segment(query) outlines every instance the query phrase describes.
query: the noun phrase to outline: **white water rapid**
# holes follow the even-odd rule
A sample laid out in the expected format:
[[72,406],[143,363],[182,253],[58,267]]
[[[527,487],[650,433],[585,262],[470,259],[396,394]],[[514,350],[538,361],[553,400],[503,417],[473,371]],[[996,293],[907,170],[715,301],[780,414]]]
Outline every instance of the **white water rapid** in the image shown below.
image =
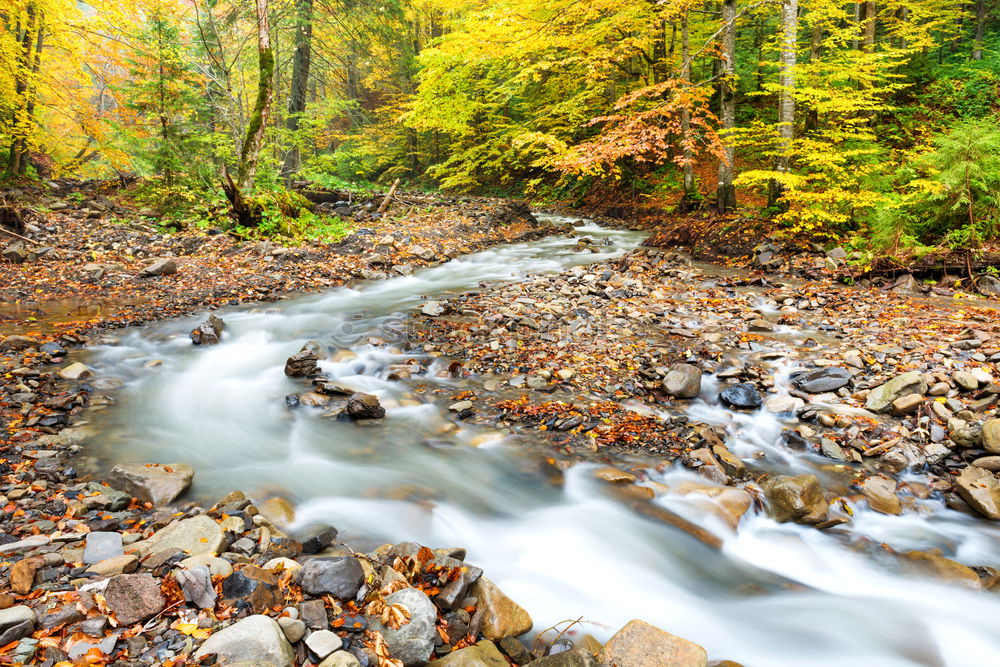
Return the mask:
[[[635,247],[643,236],[588,225],[577,230],[598,240],[598,253],[575,253],[576,239],[560,237],[491,249],[408,275],[255,308],[236,308],[220,312],[228,327],[221,345],[195,348],[186,334],[203,318],[177,320],[122,332],[117,343],[94,348],[88,361],[101,377],[121,379],[113,407],[91,414],[91,444],[105,461],[188,462],[196,468],[195,495],[208,502],[235,488],[263,497],[279,493],[296,503],[299,524],[330,524],[365,546],[410,539],[434,547],[467,546],[468,558],[533,615],[536,631],[565,619],[586,618],[584,630],[603,640],[630,619],[639,618],[706,647],[712,660],[730,659],[751,667],[986,667],[1000,665],[1000,596],[904,575],[872,554],[882,542],[896,550],[940,548],[945,556],[970,564],[1000,567],[1000,530],[926,500],[901,516],[879,515],[858,504],[852,524],[829,533],[792,524],[779,524],[751,510],[735,532],[685,498],[662,491],[655,501],[725,538],[718,552],[674,528],[641,516],[614,498],[584,464],[567,471],[563,486],[551,485],[546,446],[526,447],[480,427],[463,424],[454,432],[446,406],[411,401],[411,385],[387,379],[387,365],[413,357],[368,345],[367,335],[392,336],[403,320],[399,316],[435,296],[608,258]],[[285,408],[284,395],[305,390],[303,383],[283,376],[284,361],[311,338],[357,352],[356,359],[322,364],[327,377],[380,396],[389,413],[381,423],[364,427]],[[711,381],[690,409],[691,418],[728,427],[730,449],[749,460],[755,450],[766,450],[770,464],[792,472],[814,471],[822,459],[785,448],[779,441],[781,421],[770,413],[735,414],[718,405]],[[681,467],[650,475],[669,488],[686,479],[706,481]],[[427,374],[419,382],[455,383]]]

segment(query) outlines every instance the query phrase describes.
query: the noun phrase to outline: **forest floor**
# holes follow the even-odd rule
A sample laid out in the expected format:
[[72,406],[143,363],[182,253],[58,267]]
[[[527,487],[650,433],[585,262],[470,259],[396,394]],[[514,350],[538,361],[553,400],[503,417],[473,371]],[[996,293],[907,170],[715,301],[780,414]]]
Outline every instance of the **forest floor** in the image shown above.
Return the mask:
[[[582,459],[613,465],[597,473],[640,510],[718,547],[719,538],[649,502],[658,492],[632,457],[682,463],[704,475],[706,500],[731,526],[765,499],[774,517],[835,531],[852,520],[845,503],[861,503],[887,515],[908,512],[931,496],[967,514],[1000,521],[1000,314],[998,304],[946,286],[888,279],[864,289],[841,284],[848,257],[755,248],[736,268],[699,264],[673,250],[646,246],[615,259],[454,296],[414,316],[413,348],[452,360],[451,373],[474,384],[454,400],[454,418],[495,424],[548,441],[558,466]],[[526,614],[454,551],[434,552],[404,545],[355,558],[325,532],[301,544],[282,535],[292,508],[231,495],[212,508],[171,504],[192,471],[158,466],[127,470],[109,486],[73,463],[83,444],[74,428],[91,396],[87,369],[67,362],[68,351],[100,329],[163,319],[240,302],[258,302],[411,271],[488,245],[532,239],[557,231],[534,220],[523,206],[492,200],[450,201],[398,210],[378,220],[362,214],[344,242],[285,248],[270,242],[241,242],[210,230],[165,234],[133,211],[97,194],[76,204],[53,197],[28,233],[36,239],[25,262],[0,264],[3,381],[0,509],[0,664],[123,661],[181,664],[207,636],[226,638],[215,624],[253,612],[277,617],[296,664],[322,663],[318,631],[338,630],[323,639],[381,666],[394,651],[368,629],[391,635],[395,608],[385,598],[407,584],[433,598],[430,623],[439,655],[471,646],[480,637],[497,642],[515,665],[534,658],[512,637],[523,633]],[[818,458],[815,480],[779,475],[773,452],[747,446],[731,416],[761,409],[783,419],[782,447]],[[931,551],[898,555],[923,571],[973,588],[994,589],[1000,581],[997,571]],[[303,556],[318,553],[345,559],[327,570],[298,574]],[[722,422],[690,412],[697,401],[734,411]],[[352,599],[373,571],[378,582],[358,605]],[[923,483],[899,479],[910,465],[927,471]],[[318,637],[314,644],[301,641],[308,627]],[[231,631],[231,646],[245,640]]]

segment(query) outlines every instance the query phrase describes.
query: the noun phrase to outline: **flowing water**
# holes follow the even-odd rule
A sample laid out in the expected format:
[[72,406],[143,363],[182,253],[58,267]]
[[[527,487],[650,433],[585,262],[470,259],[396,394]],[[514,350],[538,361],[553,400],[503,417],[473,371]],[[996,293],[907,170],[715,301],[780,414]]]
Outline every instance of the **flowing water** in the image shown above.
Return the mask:
[[[428,298],[612,257],[638,245],[643,236],[588,225],[577,230],[598,240],[597,254],[575,252],[575,238],[557,237],[495,248],[405,276],[332,291],[271,306],[220,312],[228,325],[222,345],[194,348],[187,335],[198,320],[178,320],[124,332],[117,342],[93,349],[89,361],[103,378],[122,381],[113,407],[91,413],[91,445],[105,461],[184,461],[196,467],[195,495],[208,502],[235,488],[263,497],[274,492],[295,502],[300,526],[326,524],[338,527],[345,538],[365,546],[411,539],[432,546],[467,546],[468,558],[532,614],[537,631],[565,619],[585,618],[585,630],[603,640],[631,618],[640,618],[707,647],[711,659],[733,659],[748,666],[983,666],[1000,664],[1000,597],[903,575],[876,556],[881,542],[897,550],[936,548],[965,563],[1000,567],[1000,530],[926,500],[901,516],[884,516],[856,505],[853,523],[830,534],[748,513],[736,532],[688,498],[660,490],[655,501],[724,538],[722,550],[714,550],[675,528],[644,517],[615,498],[592,474],[594,464],[575,465],[554,485],[546,446],[526,446],[530,433],[512,437],[464,422],[455,430],[445,403],[421,400],[415,384],[389,380],[387,366],[413,357],[390,344],[405,335],[405,315]],[[283,397],[305,387],[283,375],[284,360],[312,338],[356,353],[357,357],[321,363],[326,376],[352,388],[377,394],[388,409],[387,419],[370,426],[339,422],[309,410],[287,410]],[[716,403],[713,381],[706,381],[703,395],[690,406],[691,418],[727,427],[730,449],[747,458],[762,449],[773,467],[789,472],[816,471],[825,461],[778,444],[782,424],[774,414],[735,414]],[[679,467],[649,477],[667,487],[703,478]],[[418,382],[459,391],[465,385],[433,370]],[[389,341],[390,345],[370,345],[369,335]]]

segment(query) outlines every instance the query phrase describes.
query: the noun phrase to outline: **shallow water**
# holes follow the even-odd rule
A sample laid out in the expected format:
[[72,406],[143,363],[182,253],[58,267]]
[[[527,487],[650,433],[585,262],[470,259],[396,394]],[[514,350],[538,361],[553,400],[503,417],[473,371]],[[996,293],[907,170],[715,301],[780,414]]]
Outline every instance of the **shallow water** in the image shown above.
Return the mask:
[[[640,618],[707,647],[711,659],[733,659],[748,666],[967,666],[1000,664],[1000,597],[901,575],[863,546],[884,543],[897,550],[940,548],[944,554],[970,564],[1000,566],[1000,530],[949,510],[936,501],[920,501],[917,510],[892,518],[856,505],[854,523],[832,534],[749,514],[735,533],[689,498],[662,491],[655,501],[725,539],[717,552],[679,530],[639,515],[592,476],[593,465],[576,465],[555,485],[546,446],[523,446],[530,434],[511,437],[466,423],[451,431],[447,404],[421,403],[411,384],[387,380],[387,366],[414,356],[369,344],[369,335],[394,343],[405,338],[406,314],[428,298],[616,256],[641,243],[641,234],[606,230],[590,224],[577,232],[613,242],[595,254],[574,252],[575,239],[560,237],[491,249],[403,277],[331,291],[267,307],[221,311],[228,327],[222,345],[194,348],[187,335],[200,318],[173,321],[124,332],[118,344],[95,348],[89,360],[101,376],[121,379],[115,407],[91,414],[91,445],[105,461],[186,461],[197,469],[195,495],[209,502],[235,488],[262,497],[274,492],[295,501],[300,525],[330,524],[361,544],[414,540],[435,547],[465,545],[472,561],[533,615],[536,631],[565,619],[585,618],[584,630],[602,639],[632,618]],[[287,411],[283,396],[304,390],[304,384],[284,377],[283,362],[311,338],[358,353],[355,359],[322,363],[326,375],[356,389],[378,394],[389,409],[385,420],[370,427],[339,422],[309,410]],[[823,461],[780,445],[781,423],[774,414],[734,414],[714,401],[713,381],[706,381],[704,395],[690,406],[691,418],[728,427],[730,448],[745,459],[762,449],[775,469],[796,473],[814,469]],[[705,479],[678,467],[649,476],[668,487]],[[461,390],[465,385],[431,373],[417,381]]]

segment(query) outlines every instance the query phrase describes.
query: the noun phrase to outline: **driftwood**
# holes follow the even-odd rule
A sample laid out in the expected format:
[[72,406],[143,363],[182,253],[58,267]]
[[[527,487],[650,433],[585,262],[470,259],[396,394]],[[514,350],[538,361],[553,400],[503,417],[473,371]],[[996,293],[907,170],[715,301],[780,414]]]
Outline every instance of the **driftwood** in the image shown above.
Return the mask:
[[400,183],[400,179],[396,178],[382,202],[377,210],[377,214],[382,214],[387,211],[391,202]]

